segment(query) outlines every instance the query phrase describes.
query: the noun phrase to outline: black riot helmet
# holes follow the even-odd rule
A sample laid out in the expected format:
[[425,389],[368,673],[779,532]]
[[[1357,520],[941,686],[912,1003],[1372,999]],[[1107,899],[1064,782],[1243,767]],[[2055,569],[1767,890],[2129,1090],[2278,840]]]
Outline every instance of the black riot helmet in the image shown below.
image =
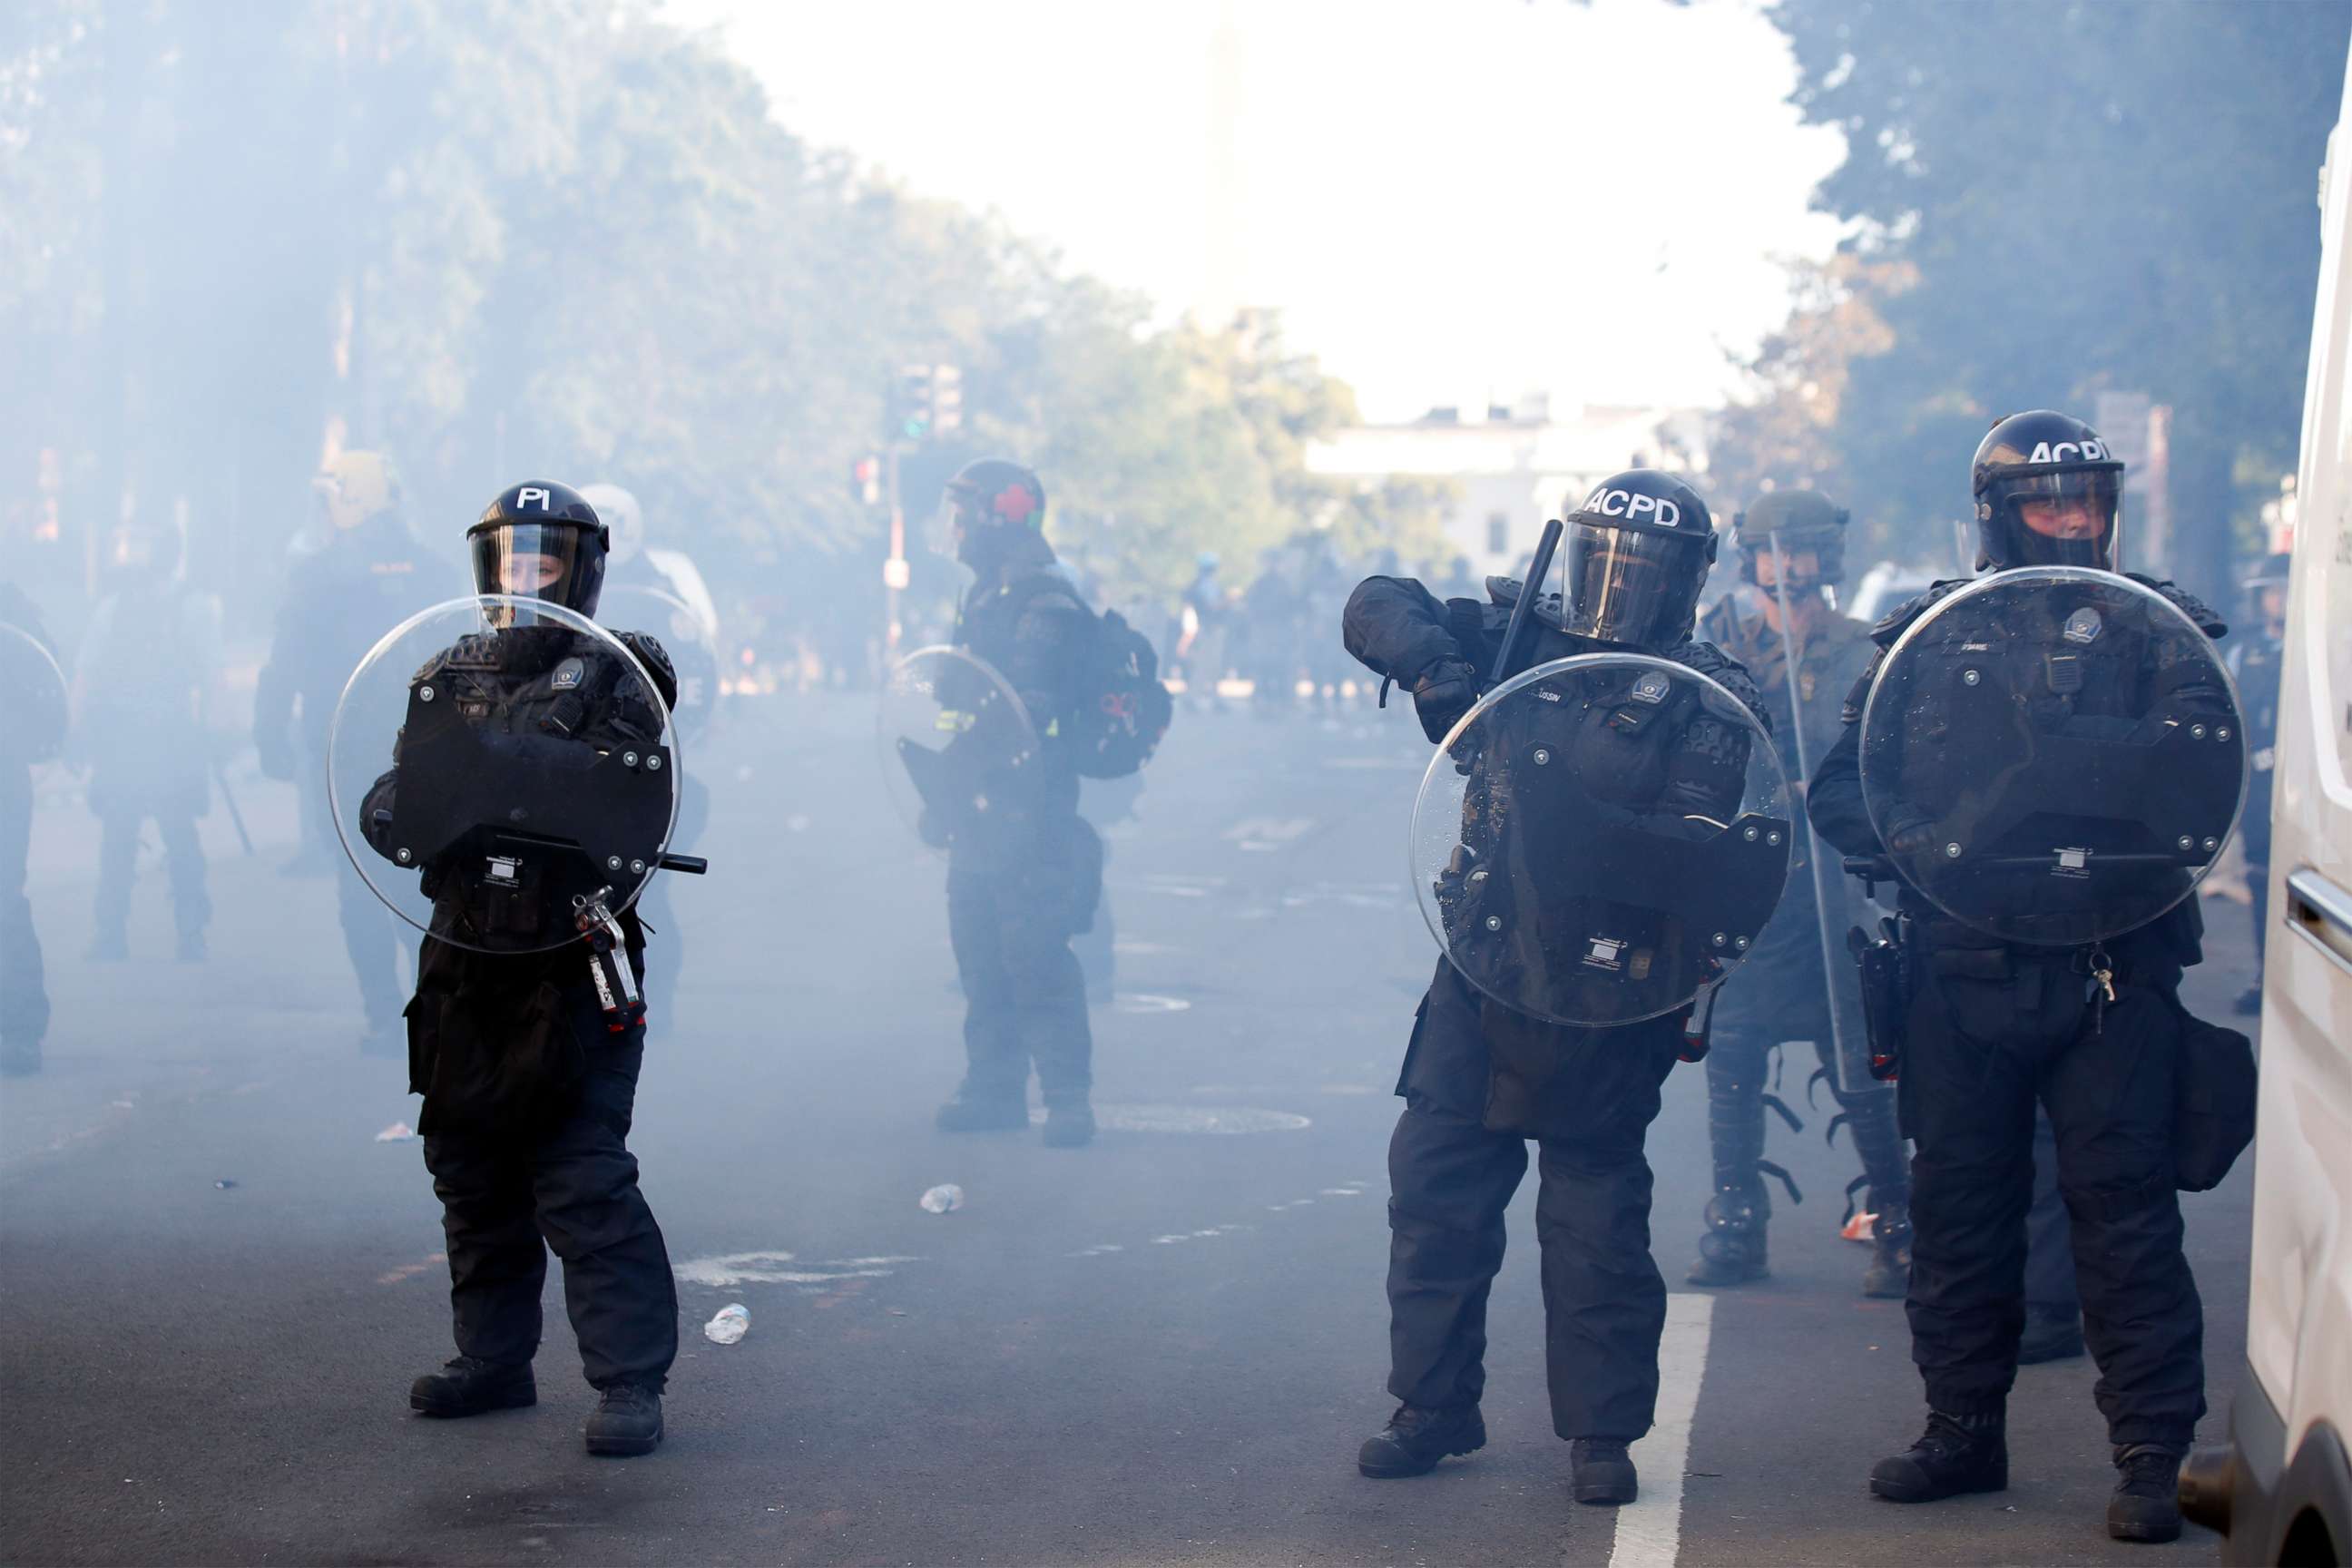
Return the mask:
[[2056,411],[2038,410],[2009,416],[1994,425],[1975,453],[1971,477],[1979,536],[1979,570],[2039,565],[2071,565],[2116,570],[2123,522],[2122,495],[2124,465],[2087,424]]
[[[1844,542],[1851,514],[1825,496],[1808,488],[1768,491],[1734,517],[1730,542],[1739,553],[1739,575],[1744,582],[1757,585],[1759,561],[1772,556],[1776,543],[1789,567],[1787,587],[1794,594],[1839,589],[1844,579]],[[1810,572],[1801,558],[1809,553],[1814,560]]]
[[1660,470],[1633,468],[1603,479],[1568,516],[1560,551],[1562,590],[1559,603],[1559,626],[1571,635],[1636,647],[1668,647],[1688,637],[1699,595],[1718,548],[1708,510],[1697,493],[1679,479]]
[[1041,480],[1032,469],[1005,458],[982,458],[968,463],[950,479],[942,500],[942,519],[958,560],[973,564],[997,552],[1010,536],[1042,534],[1046,496]]
[[588,501],[570,487],[548,480],[527,480],[499,493],[467,533],[477,593],[545,599],[585,616],[593,616],[601,593],[610,545],[609,531]]

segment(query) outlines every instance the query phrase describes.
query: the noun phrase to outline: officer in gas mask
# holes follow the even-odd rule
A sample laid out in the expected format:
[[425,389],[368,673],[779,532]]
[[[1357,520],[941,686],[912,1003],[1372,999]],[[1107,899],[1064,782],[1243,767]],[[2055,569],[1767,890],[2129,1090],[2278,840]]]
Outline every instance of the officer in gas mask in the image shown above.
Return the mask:
[[[1874,1253],[1863,1280],[1865,1296],[1901,1298],[1908,1271],[1908,1163],[1889,1089],[1868,1076],[1853,967],[1844,951],[1844,933],[1859,917],[1848,908],[1853,891],[1833,851],[1817,879],[1810,864],[1799,867],[1770,924],[1716,1008],[1706,1069],[1715,1184],[1690,1282],[1711,1287],[1737,1286],[1766,1276],[1767,1173],[1797,1191],[1782,1168],[1764,1159],[1767,1104],[1797,1131],[1800,1120],[1770,1087],[1774,1056],[1785,1042],[1811,1042],[1821,1064],[1811,1081],[1825,1081],[1848,1131],[1863,1167],[1848,1195],[1866,1186]],[[1743,591],[1727,595],[1701,618],[1702,634],[1748,668],[1771,712],[1774,740],[1789,776],[1801,780],[1838,738],[1843,698],[1869,666],[1874,648],[1864,627],[1838,611],[1833,601],[1843,577],[1847,512],[1813,489],[1767,491],[1733,521]],[[1816,883],[1832,892],[1833,908],[1822,910]]]
[[1042,1138],[1049,1146],[1076,1147],[1092,1141],[1091,1041],[1084,974],[1070,941],[1093,922],[1101,890],[1102,841],[1079,815],[1079,775],[1063,749],[1063,732],[1079,699],[1080,662],[1092,619],[1044,536],[1045,490],[1035,472],[1008,460],[982,458],[955,474],[943,500],[943,521],[958,559],[975,574],[960,609],[953,640],[999,672],[1021,700],[1041,742],[1036,765],[1002,782],[983,816],[936,826],[949,841],[949,929],[965,1001],[966,1075],[956,1094],[937,1113],[939,1129],[953,1132],[1027,1126],[1027,1082],[1033,1062],[1047,1117]]
[[[481,856],[463,855],[454,866],[424,868],[434,907],[408,1015],[412,1090],[423,1094],[424,1158],[443,1205],[457,1358],[413,1384],[411,1407],[429,1416],[461,1416],[536,1402],[531,1361],[538,1346],[547,1248],[563,1260],[566,1301],[588,1381],[601,1394],[584,1434],[592,1454],[648,1453],[662,1436],[661,1394],[677,1349],[675,1284],[661,1233],[639,1188],[636,1161],[626,1147],[646,1033],[642,1016],[616,1010],[604,993],[642,986],[644,935],[632,906],[614,920],[635,984],[611,984],[575,941],[527,952],[537,927],[572,921],[575,911],[484,883]],[[639,633],[617,633],[635,664],[572,627],[509,605],[491,607],[492,635],[466,638],[419,670],[411,691],[429,687],[441,712],[454,708],[498,753],[558,769],[660,742],[664,724],[640,684],[649,676],[665,706],[675,697],[674,676],[657,640]],[[609,543],[604,524],[574,490],[533,480],[501,492],[467,535],[478,591],[546,601],[587,617],[596,611]],[[360,815],[369,845],[386,860],[407,864],[393,836],[399,793],[435,790],[443,781],[410,775],[398,762],[369,789]],[[499,931],[517,935],[517,951],[497,952]]]
[[[314,840],[332,855],[335,837],[323,786],[330,722],[347,678],[383,631],[441,599],[455,587],[445,563],[433,557],[412,533],[403,511],[400,478],[383,453],[352,449],[329,458],[313,480],[314,496],[329,529],[322,548],[296,561],[278,613],[269,654],[258,676],[254,702],[254,735],[259,764],[266,776],[298,783],[306,840]],[[371,1056],[397,1054],[402,1014],[395,957],[404,942],[396,923],[337,853],[333,858],[339,923],[359,989],[365,1023],[359,1048]]]
[[[1372,1479],[1416,1475],[1486,1442],[1480,1407],[1487,1293],[1504,1256],[1504,1213],[1528,1166],[1527,1140],[1540,1142],[1538,1215],[1550,1406],[1557,1436],[1570,1442],[1574,1495],[1583,1503],[1623,1504],[1637,1494],[1627,1447],[1653,1424],[1666,1289],[1647,1243],[1653,1177],[1643,1150],[1664,1079],[1685,1047],[1681,1019],[1666,1015],[1612,1028],[1552,1024],[1502,1005],[1466,979],[1449,947],[1422,1004],[1396,1092],[1407,1101],[1391,1141],[1391,1393],[1402,1402],[1384,1430],[1361,1445],[1359,1470]],[[1692,637],[1695,607],[1717,547],[1705,503],[1685,483],[1664,472],[1636,468],[1608,478],[1566,520],[1559,596],[1536,584],[1489,578],[1486,599],[1440,601],[1416,581],[1373,575],[1355,589],[1343,612],[1346,648],[1376,674],[1410,690],[1426,735],[1441,743],[1480,700],[1521,596],[1538,595],[1525,624],[1533,634],[1515,669],[1591,652],[1652,654],[1712,678],[1761,719],[1755,689],[1736,660]],[[1750,752],[1748,731],[1700,710],[1648,707],[1670,684],[1654,674],[1616,683],[1599,700],[1578,678],[1555,710],[1574,726],[1565,759],[1540,750],[1535,759],[1614,795],[1606,808],[1717,832],[1738,812]]]
[[[2168,642],[2113,611],[2066,608],[2097,588],[2022,586],[2009,607],[1979,577],[1975,596],[1936,607],[1970,584],[1941,583],[1874,628],[1883,653],[1847,700],[1847,729],[1814,776],[1808,804],[1817,833],[1852,856],[1885,857],[1902,868],[1900,1105],[1914,1144],[1909,1324],[1931,1414],[1920,1439],[1872,1471],[1874,1494],[1908,1503],[2006,1487],[2005,1407],[2022,1329],[2035,1100],[2048,1109],[2074,1247],[2086,1337],[2101,1373],[2095,1392],[2120,1471],[2106,1519],[2115,1538],[2158,1542],[2177,1536],[2176,1472],[2204,1406],[2200,1300],[2186,1258],[2176,1185],[2176,1064],[2196,1029],[2176,994],[2183,969],[2201,957],[2198,903],[2177,871],[2142,871],[2170,850],[2118,855],[2111,880],[2089,879],[2108,848],[2073,824],[2122,819],[2130,801],[2095,814],[2063,795],[2096,787],[2082,773],[2031,802],[2062,826],[2009,856],[1907,805],[2019,739],[2054,735],[2086,746],[2111,743],[2146,713],[2228,714],[2228,697],[2207,642],[2225,629],[2209,608],[2168,584],[2136,578],[2193,621]],[[1979,446],[1971,470],[1983,574],[2042,565],[2116,569],[2124,467],[2081,420],[2037,410],[2001,419]],[[2042,932],[2144,894],[2158,913],[2118,935],[2069,946],[2042,941]],[[1872,700],[1916,650],[1950,677],[1880,705]],[[2231,740],[2230,723],[2155,724],[2190,755]],[[2223,826],[2239,777],[2224,767]],[[2188,795],[2187,774],[2150,787]],[[1990,917],[1960,895],[1989,890]],[[2020,921],[2009,941],[1980,927]],[[1972,731],[1949,715],[1987,715]],[[1902,651],[1897,639],[1933,614]],[[1880,709],[1892,710],[1884,749]]]

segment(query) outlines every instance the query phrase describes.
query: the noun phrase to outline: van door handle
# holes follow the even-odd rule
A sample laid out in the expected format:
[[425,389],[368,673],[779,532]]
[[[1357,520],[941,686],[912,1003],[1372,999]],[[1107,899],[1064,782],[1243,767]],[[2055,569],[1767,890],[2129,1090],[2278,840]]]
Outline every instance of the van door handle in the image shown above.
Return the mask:
[[2352,893],[2310,867],[2301,867],[2291,872],[2286,880],[2288,908],[2285,913],[2291,928],[2318,946],[2340,965],[2352,970]]

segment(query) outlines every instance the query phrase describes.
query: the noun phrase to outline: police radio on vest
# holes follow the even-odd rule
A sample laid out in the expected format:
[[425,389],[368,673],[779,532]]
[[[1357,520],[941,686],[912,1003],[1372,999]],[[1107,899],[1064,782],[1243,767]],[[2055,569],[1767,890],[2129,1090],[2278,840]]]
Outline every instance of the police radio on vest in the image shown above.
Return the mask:
[[2030,464],[2045,464],[2073,461],[2103,462],[2110,459],[2103,443],[2096,440],[2087,440],[2081,442],[2039,442],[2026,461]]
[[1625,518],[1630,521],[1649,521],[1668,528],[1678,527],[1681,516],[1678,504],[1670,499],[1658,498],[1621,489],[1605,489],[1593,492],[1581,510],[1601,515]]

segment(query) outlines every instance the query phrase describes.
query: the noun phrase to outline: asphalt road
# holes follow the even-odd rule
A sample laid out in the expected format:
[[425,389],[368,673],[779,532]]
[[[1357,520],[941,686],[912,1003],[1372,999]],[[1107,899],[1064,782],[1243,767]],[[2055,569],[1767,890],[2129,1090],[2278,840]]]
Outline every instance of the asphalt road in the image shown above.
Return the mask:
[[[2215,1539],[2193,1531],[2176,1548],[2119,1548],[2101,1528],[2111,1473],[2086,1361],[2026,1370],[2011,1404],[2012,1485],[2005,1494],[1905,1510],[1865,1495],[1869,1464],[1915,1436],[1922,1411],[1900,1306],[1859,1299],[1863,1250],[1835,1236],[1850,1153],[1776,1130],[1772,1149],[1811,1196],[1776,1219],[1770,1282],[1713,1297],[1681,1288],[1708,1181],[1702,1074],[1678,1069],[1652,1136],[1657,1253],[1676,1291],[1665,1360],[1670,1422],[1637,1448],[1644,1500],[1622,1513],[1577,1507],[1545,1409],[1528,1187],[1494,1303],[1486,1451],[1413,1481],[1360,1479],[1353,1451],[1385,1419],[1384,1163],[1394,1071],[1434,950],[1405,889],[1404,821],[1426,751],[1407,710],[1286,721],[1185,711],[1111,848],[1117,994],[1095,1011],[1102,1138],[1086,1152],[1046,1151],[1030,1135],[947,1138],[929,1123],[961,1062],[942,875],[885,803],[866,700],[836,696],[748,701],[694,763],[715,788],[711,875],[676,890],[687,995],[649,1047],[634,1142],[679,1273],[684,1339],[659,1453],[625,1463],[585,1457],[579,1428],[589,1404],[551,1269],[538,1407],[453,1424],[412,1417],[405,1385],[450,1353],[437,1213],[415,1144],[376,1136],[415,1114],[400,1065],[357,1056],[358,1013],[325,879],[285,877],[289,793],[231,771],[260,852],[246,857],[219,811],[205,826],[219,911],[206,964],[173,964],[158,868],[145,868],[129,966],[83,963],[93,836],[68,780],[45,782],[32,886],[58,1010],[45,1074],[0,1086],[0,1554],[10,1563],[1667,1563],[2212,1561]],[[2207,1318],[2216,1433],[2242,1363],[2248,1189],[2243,1170],[2222,1191],[2185,1200]],[[2212,954],[2189,1000],[2220,1017],[2249,967],[2242,910],[2214,902]],[[698,1331],[727,1302],[749,1308],[750,1334],[721,1347]],[[965,1206],[935,1216],[918,1197],[952,1181]]]

